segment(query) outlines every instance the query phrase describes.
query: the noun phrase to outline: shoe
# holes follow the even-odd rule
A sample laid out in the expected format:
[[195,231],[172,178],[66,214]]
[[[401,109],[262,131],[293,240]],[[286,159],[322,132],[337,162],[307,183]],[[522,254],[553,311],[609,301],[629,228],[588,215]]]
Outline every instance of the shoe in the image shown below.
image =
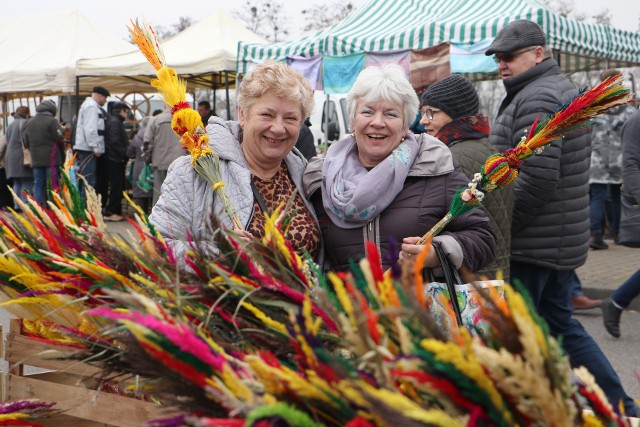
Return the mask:
[[623,310],[615,306],[610,298],[606,298],[603,302],[601,306],[603,314],[603,323],[606,330],[609,334],[616,338],[620,338],[620,323],[621,315]]
[[111,215],[104,217],[105,222],[106,221],[113,222],[118,222],[123,220],[124,218],[120,215],[115,214],[111,214]]
[[589,244],[590,247],[595,250],[601,250],[608,249],[609,247],[607,243],[605,243],[601,234],[598,234],[592,233]]
[[596,308],[602,304],[602,300],[589,298],[585,295],[578,295],[572,298],[572,304],[574,310],[583,310]]

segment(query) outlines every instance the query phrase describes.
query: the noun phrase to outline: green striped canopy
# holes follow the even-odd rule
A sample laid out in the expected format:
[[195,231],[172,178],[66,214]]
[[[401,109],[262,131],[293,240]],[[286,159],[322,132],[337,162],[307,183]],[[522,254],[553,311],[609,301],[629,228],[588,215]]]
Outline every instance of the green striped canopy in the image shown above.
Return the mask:
[[528,19],[536,22],[546,31],[548,44],[556,53],[556,57],[565,73],[604,67],[601,62],[606,61],[605,67],[622,67],[640,65],[640,34],[622,30],[606,25],[586,23],[564,17],[549,10],[532,0],[372,0],[364,6],[333,26],[297,41],[260,45],[240,42],[238,46],[238,72],[245,73],[250,63],[259,63],[267,59],[283,60],[287,57],[297,56],[310,57],[317,55],[344,55],[361,52],[378,52],[409,49],[422,49],[445,42],[464,43],[476,43],[494,37],[501,28],[513,20]]

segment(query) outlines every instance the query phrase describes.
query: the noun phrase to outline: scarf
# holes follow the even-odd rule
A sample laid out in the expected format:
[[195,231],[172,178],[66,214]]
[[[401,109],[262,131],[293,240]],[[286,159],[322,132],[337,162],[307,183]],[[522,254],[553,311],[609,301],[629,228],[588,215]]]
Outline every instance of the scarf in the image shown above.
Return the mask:
[[334,224],[342,228],[351,229],[363,226],[385,209],[403,188],[405,180],[412,165],[417,157],[420,145],[413,134],[409,133],[402,143],[386,158],[372,169],[368,170],[359,162],[357,145],[355,139],[351,136],[331,146],[325,158],[322,170],[323,180],[321,189],[323,204],[328,215]]
[[464,140],[474,140],[488,137],[490,130],[489,122],[487,117],[481,114],[470,116],[462,116],[454,119],[450,122],[442,127],[435,136],[442,142],[447,145],[455,141]]

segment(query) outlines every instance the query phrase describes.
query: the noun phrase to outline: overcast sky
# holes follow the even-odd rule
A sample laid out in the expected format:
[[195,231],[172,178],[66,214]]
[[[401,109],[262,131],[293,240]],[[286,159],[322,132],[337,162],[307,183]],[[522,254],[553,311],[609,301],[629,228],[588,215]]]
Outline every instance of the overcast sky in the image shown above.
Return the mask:
[[[23,2],[3,0],[0,15],[0,19],[33,14],[78,9],[88,18],[118,36],[127,38],[126,26],[131,18],[143,18],[153,25],[160,25],[167,28],[178,22],[178,17],[187,16],[196,21],[208,16],[216,9],[220,8],[232,12],[243,4],[245,0],[181,0],[170,2],[159,0],[110,0],[106,1],[86,0],[28,0]],[[577,10],[589,15],[596,13],[606,7],[612,12],[613,20],[612,24],[623,29],[637,31],[640,14],[640,8],[638,0],[573,0]],[[291,33],[294,38],[301,36],[301,28],[304,22],[301,10],[311,5],[324,4],[334,4],[337,0],[279,0],[285,7],[286,14],[291,22]],[[366,5],[367,0],[353,0],[356,6]],[[33,27],[32,31],[40,31]]]

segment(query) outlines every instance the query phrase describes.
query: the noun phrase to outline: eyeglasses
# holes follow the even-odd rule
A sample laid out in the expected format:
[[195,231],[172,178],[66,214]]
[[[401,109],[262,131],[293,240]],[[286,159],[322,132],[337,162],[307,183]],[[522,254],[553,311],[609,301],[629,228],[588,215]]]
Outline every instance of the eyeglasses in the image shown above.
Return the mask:
[[421,111],[422,115],[427,117],[429,120],[433,120],[434,116],[434,114],[439,112],[442,110],[438,109],[428,108]]
[[496,64],[499,64],[502,60],[502,62],[509,63],[522,54],[536,49],[536,46],[519,51],[498,53],[494,55],[493,59]]

